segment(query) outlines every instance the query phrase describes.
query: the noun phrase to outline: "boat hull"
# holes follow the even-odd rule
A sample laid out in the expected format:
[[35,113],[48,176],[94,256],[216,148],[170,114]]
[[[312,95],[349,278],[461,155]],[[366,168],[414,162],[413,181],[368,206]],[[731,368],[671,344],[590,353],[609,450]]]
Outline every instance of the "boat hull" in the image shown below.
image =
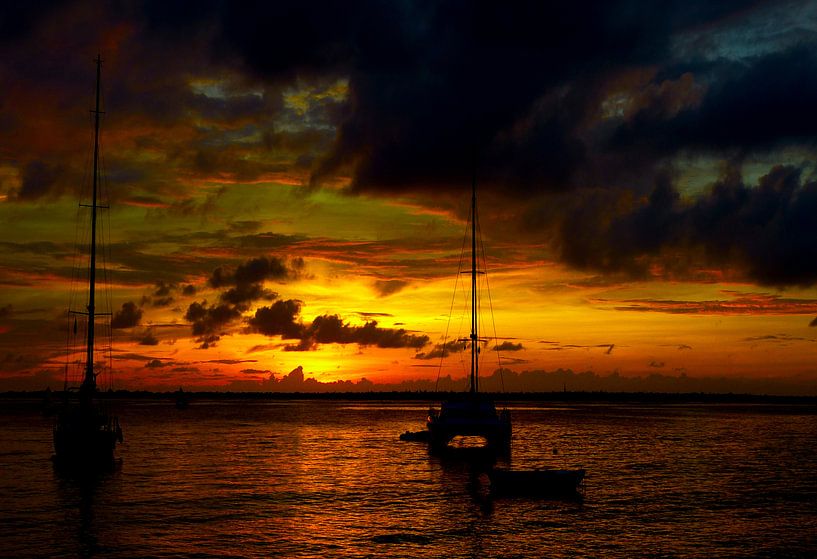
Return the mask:
[[115,445],[123,439],[117,418],[93,408],[88,409],[74,408],[61,411],[58,415],[53,429],[54,445],[54,462],[59,466],[67,468],[96,469],[110,467],[114,462]]
[[505,411],[498,413],[492,401],[486,398],[467,398],[467,399],[444,402],[439,413],[430,410],[427,426],[432,447],[440,448],[445,447],[457,436],[475,436],[484,438],[488,446],[493,448],[502,449],[509,447],[511,439],[512,429],[509,413]]

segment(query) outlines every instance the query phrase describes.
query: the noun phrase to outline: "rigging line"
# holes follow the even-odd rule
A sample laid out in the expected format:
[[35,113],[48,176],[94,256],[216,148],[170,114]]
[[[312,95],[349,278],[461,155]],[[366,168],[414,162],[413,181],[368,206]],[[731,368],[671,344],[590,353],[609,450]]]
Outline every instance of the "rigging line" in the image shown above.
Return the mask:
[[[105,216],[100,222],[100,229],[99,244],[101,249],[103,288],[104,305],[108,305],[105,310],[113,313],[112,298],[112,283],[111,272],[109,268],[111,260],[111,239],[110,210],[109,184],[105,171],[104,143],[100,137],[99,146],[99,156],[98,175],[100,191],[99,192],[101,203],[100,209],[105,209]],[[112,344],[112,332],[109,324],[108,327],[108,342]]]
[[461,253],[458,262],[458,269],[455,281],[455,286],[450,306],[446,328],[443,340],[437,377],[435,384],[435,392],[437,392],[444,359],[446,355],[445,355],[449,330],[452,316],[454,303],[456,299],[457,287],[460,278],[464,253],[468,230],[466,225],[466,232],[463,238],[463,244],[461,248]]
[[[105,273],[106,301],[108,310],[111,314],[106,318],[108,334],[108,351],[109,357],[108,380],[108,388],[112,390],[113,384],[113,367],[112,356],[113,334],[112,322],[113,312],[112,278],[108,267],[111,261],[111,215],[111,211],[109,209],[106,213],[106,219],[102,222],[106,224],[107,243],[106,241],[103,246],[103,259],[105,267]],[[104,182],[106,195],[108,187],[106,178]],[[110,206],[109,197],[107,199],[107,205]]]
[[[482,293],[485,290],[481,288],[483,282],[487,287],[487,263],[484,251],[484,242],[482,238],[481,224],[480,223],[478,213],[475,216],[476,223],[475,223],[478,246],[481,252],[482,260],[479,262],[482,267],[482,275],[479,294],[477,301],[478,309],[479,331],[483,332],[487,331],[484,321]],[[482,367],[485,357],[480,350],[477,355],[480,368]]]
[[487,270],[487,256],[486,258],[484,243],[481,243],[481,247],[483,262],[485,269],[485,283],[488,296],[489,308],[493,326],[495,347],[500,375],[500,381],[503,394],[505,392],[503,368],[502,369],[501,355],[498,346],[498,338],[496,330],[495,315],[493,311],[492,299],[488,277]]
[[[70,371],[72,348],[76,343],[76,335],[71,320],[72,316],[71,312],[77,305],[79,275],[81,267],[83,239],[85,234],[84,221],[80,218],[83,211],[82,206],[78,204],[75,211],[74,226],[74,247],[72,259],[71,274],[68,292],[68,325],[66,338],[64,380],[63,389],[67,390],[69,382],[72,377]],[[90,156],[86,151],[85,163],[83,167],[83,175],[79,187],[79,193],[81,198],[84,185],[88,182],[88,169],[90,165]],[[75,322],[78,317],[74,316]]]

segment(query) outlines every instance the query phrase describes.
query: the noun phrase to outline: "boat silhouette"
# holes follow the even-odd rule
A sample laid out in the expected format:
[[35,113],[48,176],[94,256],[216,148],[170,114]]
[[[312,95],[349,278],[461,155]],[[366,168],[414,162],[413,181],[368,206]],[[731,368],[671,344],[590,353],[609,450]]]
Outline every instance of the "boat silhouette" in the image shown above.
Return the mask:
[[487,447],[500,451],[509,450],[512,433],[511,415],[506,408],[499,412],[490,394],[481,393],[479,389],[479,366],[480,344],[488,342],[487,338],[479,337],[479,297],[477,276],[486,272],[478,269],[477,232],[479,228],[477,199],[476,176],[472,181],[471,205],[469,218],[470,238],[470,336],[457,341],[467,345],[470,349],[470,368],[467,391],[442,402],[439,409],[432,407],[429,411],[427,421],[428,439],[432,448],[438,450],[446,449],[455,437],[478,437],[484,440]]
[[[98,241],[97,220],[98,211],[104,207],[99,202],[100,179],[99,174],[99,151],[100,111],[101,57],[96,57],[96,85],[95,108],[91,111],[94,116],[94,144],[91,204],[86,205],[90,210],[90,227],[87,302],[85,311],[68,310],[70,315],[87,315],[87,326],[84,342],[84,353],[85,357],[83,379],[78,388],[69,385],[67,366],[62,405],[58,410],[53,428],[54,462],[58,467],[75,470],[82,473],[113,465],[115,445],[123,440],[122,430],[117,417],[109,414],[100,401],[94,359],[96,324],[97,317],[110,317],[111,313],[99,312],[96,307],[97,245]],[[77,331],[77,316],[73,316],[75,336]]]
[[189,394],[184,391],[182,387],[179,388],[174,394],[175,407],[178,409],[186,409],[190,403],[190,399]]

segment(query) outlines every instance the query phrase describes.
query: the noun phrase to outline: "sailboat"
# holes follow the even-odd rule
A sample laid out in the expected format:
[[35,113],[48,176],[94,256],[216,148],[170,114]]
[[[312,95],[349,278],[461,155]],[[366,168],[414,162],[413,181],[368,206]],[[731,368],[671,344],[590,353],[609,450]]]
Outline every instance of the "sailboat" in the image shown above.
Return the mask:
[[[98,402],[97,373],[94,366],[94,354],[96,317],[110,315],[96,310],[97,236],[97,211],[103,207],[99,202],[99,150],[100,104],[101,56],[96,57],[96,87],[95,108],[91,111],[94,116],[94,142],[92,196],[90,207],[90,235],[88,284],[86,312],[68,311],[88,316],[84,350],[85,358],[83,379],[78,389],[78,399],[70,399],[70,394],[77,390],[68,386],[67,370],[63,404],[57,415],[53,429],[54,461],[59,467],[76,468],[82,473],[109,466],[114,463],[114,451],[117,442],[122,442],[122,431],[117,417],[108,414]],[[76,316],[74,326],[76,332]]]
[[469,222],[471,235],[471,267],[470,271],[471,291],[470,312],[470,334],[468,338],[460,340],[470,346],[469,390],[457,398],[453,398],[442,403],[439,410],[431,408],[427,420],[428,438],[432,448],[439,449],[446,448],[455,437],[481,437],[486,443],[488,448],[502,451],[509,448],[512,434],[512,425],[508,409],[498,411],[493,400],[490,396],[479,391],[479,364],[480,344],[488,340],[479,336],[479,319],[478,315],[479,299],[477,276],[485,272],[478,269],[477,246],[477,233],[478,223],[476,177],[472,182],[472,192]]

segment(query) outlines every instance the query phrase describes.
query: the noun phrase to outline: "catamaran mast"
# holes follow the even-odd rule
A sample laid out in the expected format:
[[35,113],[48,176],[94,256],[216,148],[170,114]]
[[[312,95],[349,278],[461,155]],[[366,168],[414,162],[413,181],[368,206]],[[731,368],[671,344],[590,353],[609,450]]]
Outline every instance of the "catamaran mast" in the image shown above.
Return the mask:
[[94,392],[96,388],[96,377],[94,370],[95,300],[96,252],[96,241],[98,180],[100,112],[100,96],[101,58],[98,54],[96,61],[96,84],[95,109],[91,111],[94,115],[94,147],[91,216],[90,260],[89,267],[89,295],[87,311],[88,315],[86,367],[84,378],[81,387],[81,393],[88,395]]
[[479,350],[478,341],[478,325],[477,306],[478,302],[477,291],[477,252],[476,239],[477,217],[476,186],[476,174],[473,175],[472,182],[471,227],[472,231],[471,256],[471,330],[470,334],[471,344],[471,351],[470,392],[473,394],[478,392],[478,354]]

